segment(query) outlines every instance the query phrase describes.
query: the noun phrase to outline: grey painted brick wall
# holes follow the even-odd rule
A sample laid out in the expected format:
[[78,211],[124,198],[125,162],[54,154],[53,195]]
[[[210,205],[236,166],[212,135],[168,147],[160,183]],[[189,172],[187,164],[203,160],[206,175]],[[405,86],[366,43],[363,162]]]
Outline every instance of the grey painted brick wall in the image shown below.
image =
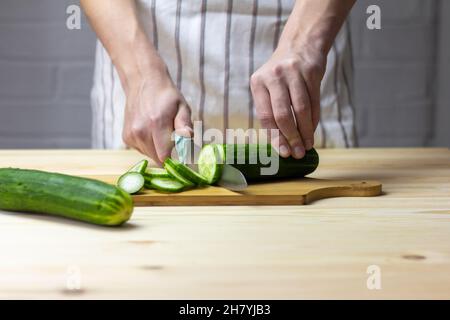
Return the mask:
[[[351,21],[353,36],[355,63],[355,101],[358,112],[358,124],[361,146],[414,146],[431,145],[436,130],[433,125],[435,113],[434,108],[436,93],[436,62],[439,24],[437,17],[441,4],[438,0],[382,0],[378,1],[368,0],[359,0],[354,9]],[[370,30],[366,28],[366,8],[371,4],[379,4],[382,12],[382,30]]]
[[450,1],[446,0],[441,0],[442,5],[440,9],[440,14],[439,19],[441,23],[439,37],[439,46],[437,58],[438,67],[437,70],[437,92],[435,100],[435,120],[433,124],[436,129],[433,139],[433,144],[450,146],[450,66]]
[[90,146],[91,116],[89,102],[89,94],[92,81],[93,59],[95,44],[95,37],[85,20],[81,31],[69,31],[65,26],[67,6],[78,2],[67,0],[1,0],[0,5],[0,148],[74,148]]
[[[450,145],[450,133],[448,127],[450,98],[448,89],[449,77],[450,37],[449,33],[450,1],[440,0],[359,0],[352,13],[351,22],[355,61],[355,100],[361,146],[397,146]],[[0,148],[70,148],[89,147],[91,120],[89,96],[92,79],[95,36],[85,20],[80,31],[70,31],[65,28],[66,11],[67,5],[79,3],[74,0],[1,0],[0,5]],[[382,31],[371,31],[366,28],[366,9],[369,4],[379,4],[382,10]]]

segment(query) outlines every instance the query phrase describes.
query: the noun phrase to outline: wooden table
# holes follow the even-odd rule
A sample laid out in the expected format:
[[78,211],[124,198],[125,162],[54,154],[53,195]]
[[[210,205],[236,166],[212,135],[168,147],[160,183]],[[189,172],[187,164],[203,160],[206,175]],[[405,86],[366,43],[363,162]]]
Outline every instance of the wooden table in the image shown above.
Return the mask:
[[[238,298],[339,298],[450,298],[450,151],[446,149],[360,149],[356,150],[321,150],[321,166],[313,176],[322,178],[363,179],[380,180],[383,184],[384,196],[372,198],[339,198],[322,200],[308,206],[266,207],[155,207],[137,208],[130,223],[119,229],[104,228],[47,216],[0,212],[0,298]],[[124,151],[82,151],[0,151],[0,167],[9,166],[57,171],[78,175],[119,174],[141,157],[137,153]],[[381,274],[381,290],[368,290],[368,269]]]

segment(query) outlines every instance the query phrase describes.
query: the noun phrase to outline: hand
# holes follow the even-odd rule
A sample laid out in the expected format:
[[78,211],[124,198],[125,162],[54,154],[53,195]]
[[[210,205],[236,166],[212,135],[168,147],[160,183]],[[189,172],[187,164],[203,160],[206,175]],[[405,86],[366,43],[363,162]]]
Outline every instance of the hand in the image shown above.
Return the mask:
[[127,89],[127,103],[125,115],[123,134],[123,140],[127,145],[136,149],[160,164],[170,155],[174,144],[171,139],[172,133],[176,130],[179,135],[190,136],[192,132],[191,114],[190,109],[183,96],[173,83],[164,65],[163,71],[155,71],[149,76],[130,83]]
[[291,155],[296,158],[302,158],[305,154],[305,150],[311,149],[314,144],[314,132],[317,127],[320,116],[320,87],[326,66],[326,56],[306,47],[299,53],[287,48],[277,48],[270,60],[254,73],[251,78],[251,88],[254,99],[257,114],[263,128],[280,130],[278,144],[273,141],[281,156],[286,157]]

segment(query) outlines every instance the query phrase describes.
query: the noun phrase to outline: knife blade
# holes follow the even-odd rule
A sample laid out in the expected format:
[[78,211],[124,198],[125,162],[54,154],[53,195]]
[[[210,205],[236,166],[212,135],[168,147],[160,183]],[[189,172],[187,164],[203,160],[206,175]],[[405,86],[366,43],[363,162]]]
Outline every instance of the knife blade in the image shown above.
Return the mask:
[[188,160],[188,156],[191,146],[191,138],[189,138],[175,134],[175,147],[178,157],[178,161],[179,161],[184,164],[187,164]]
[[232,191],[241,191],[245,190],[248,186],[246,179],[242,172],[229,164],[224,164],[221,179],[216,183],[220,186]]
[[[198,166],[193,159],[197,159],[201,148],[195,144],[193,139],[175,134],[175,148],[178,156],[178,160],[192,169],[198,171]],[[221,178],[217,183],[220,186],[232,191],[242,191],[248,187],[247,181],[241,171],[235,168],[232,165],[224,163],[223,166],[223,170]]]

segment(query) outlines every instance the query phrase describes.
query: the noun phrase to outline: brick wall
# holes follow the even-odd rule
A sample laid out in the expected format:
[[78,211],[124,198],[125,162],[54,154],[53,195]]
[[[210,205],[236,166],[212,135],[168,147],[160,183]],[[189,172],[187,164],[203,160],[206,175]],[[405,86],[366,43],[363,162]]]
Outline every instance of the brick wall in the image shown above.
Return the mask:
[[450,146],[450,92],[449,88],[450,84],[450,7],[450,1],[445,0],[441,0],[440,14],[439,17],[440,24],[439,41],[439,45],[437,57],[436,56],[438,65],[436,77],[438,81],[437,90],[435,101],[434,123],[433,124],[435,131],[432,141],[434,145],[441,145]]
[[78,2],[67,0],[1,0],[0,5],[0,148],[73,148],[90,146],[91,119],[89,101],[89,93],[92,81],[93,60],[95,37],[85,21],[81,31],[69,31],[65,26],[67,5]]
[[[450,95],[447,87],[449,80],[450,37],[449,33],[450,1],[442,0],[359,0],[352,13],[351,22],[355,61],[355,98],[361,146],[395,146],[450,145],[450,133],[448,127]],[[89,147],[91,121],[89,105],[89,94],[92,78],[95,37],[85,20],[80,31],[70,31],[65,28],[66,9],[69,4],[78,4],[77,0],[1,0],[0,5],[0,148],[68,148]],[[379,4],[382,10],[382,31],[371,31],[366,28],[366,7],[371,4]]]
[[[437,14],[440,3],[435,0],[359,0],[354,9],[351,20],[355,60],[355,101],[358,112],[358,124],[361,146],[415,146],[430,145],[434,132],[432,125],[434,120],[433,108],[435,96],[435,87],[437,44]],[[377,4],[381,7],[382,17],[382,30],[369,30],[366,26],[366,8],[371,4]]]

